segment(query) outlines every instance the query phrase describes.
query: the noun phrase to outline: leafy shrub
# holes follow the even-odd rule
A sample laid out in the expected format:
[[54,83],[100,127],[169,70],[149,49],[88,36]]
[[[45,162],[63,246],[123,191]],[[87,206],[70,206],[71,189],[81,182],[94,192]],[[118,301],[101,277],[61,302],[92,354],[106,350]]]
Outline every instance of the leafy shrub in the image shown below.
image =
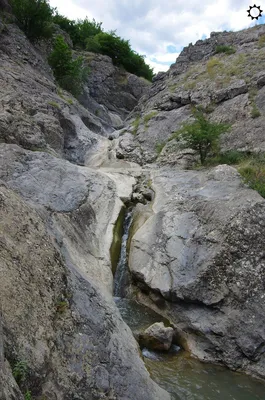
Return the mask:
[[28,390],[27,390],[24,397],[24,400],[32,400],[31,392]]
[[83,58],[79,57],[73,61],[72,52],[68,45],[65,42],[62,36],[58,35],[55,40],[54,47],[48,59],[50,66],[52,67],[55,78],[59,84],[63,89],[67,90],[76,96],[80,94],[82,90],[82,85],[88,73],[88,69],[83,67]]
[[52,17],[54,10],[50,6],[47,0],[10,0],[13,12],[16,18],[18,26],[22,29],[30,40],[35,41],[42,38],[47,38],[52,36],[52,30],[51,25],[52,21]]
[[236,49],[234,47],[225,45],[217,45],[215,49],[215,52],[218,53],[234,54],[236,51]]
[[219,136],[225,132],[229,129],[229,125],[225,124],[211,122],[207,120],[203,113],[201,109],[197,108],[193,109],[193,114],[195,121],[191,123],[184,124],[182,128],[173,134],[171,138],[181,139],[185,141],[185,147],[187,146],[199,152],[201,164],[205,164],[204,163],[210,151],[217,151],[218,147]]
[[17,362],[16,362],[12,370],[13,375],[17,383],[20,384],[26,380],[28,373],[28,367],[26,361],[21,360]]
[[53,19],[53,21],[69,34],[75,47],[88,50],[89,51],[106,55],[112,58],[114,64],[116,65],[123,66],[127,71],[143,77],[150,81],[151,81],[154,75],[153,70],[150,66],[145,63],[145,57],[133,51],[128,40],[124,40],[115,33],[115,31],[105,32],[103,30],[101,21],[100,24],[94,20],[90,21],[87,19],[74,21],[67,18],[56,13]]

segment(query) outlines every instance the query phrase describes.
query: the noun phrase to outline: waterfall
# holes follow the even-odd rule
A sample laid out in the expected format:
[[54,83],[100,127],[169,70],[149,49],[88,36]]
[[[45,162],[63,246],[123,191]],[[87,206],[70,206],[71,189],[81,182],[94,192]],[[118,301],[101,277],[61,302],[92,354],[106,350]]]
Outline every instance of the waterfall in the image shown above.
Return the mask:
[[124,221],[123,226],[123,234],[122,238],[120,255],[116,270],[114,276],[114,297],[126,297],[126,288],[128,287],[130,274],[129,274],[127,254],[127,242],[129,234],[130,227],[132,222],[132,211],[131,209],[126,212]]

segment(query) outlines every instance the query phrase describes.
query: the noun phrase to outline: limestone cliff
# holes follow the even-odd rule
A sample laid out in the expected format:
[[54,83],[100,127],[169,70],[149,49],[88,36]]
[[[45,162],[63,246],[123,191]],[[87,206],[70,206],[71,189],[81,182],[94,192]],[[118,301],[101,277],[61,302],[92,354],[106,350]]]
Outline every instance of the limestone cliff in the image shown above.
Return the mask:
[[[109,59],[96,59],[105,65],[105,79],[110,81],[106,87],[107,96],[103,97],[101,88],[100,99],[93,101],[103,114],[98,115],[93,108],[87,109],[68,93],[61,90],[56,85],[42,50],[32,45],[14,23],[4,16],[0,18],[0,141],[1,184],[0,207],[1,212],[0,235],[1,260],[0,271],[1,328],[0,332],[1,400],[22,399],[28,389],[34,399],[62,399],[169,399],[169,395],[152,381],[140,357],[137,345],[130,330],[122,320],[112,299],[112,276],[110,254],[113,228],[125,200],[129,198],[135,180],[133,176],[123,178],[123,174],[108,174],[83,166],[93,160],[93,166],[98,152],[108,162],[108,132],[112,132],[118,116],[120,126],[124,117],[134,106],[141,93],[140,83],[132,95],[129,89],[130,83],[138,80],[121,70],[120,74],[125,80],[111,87],[112,74],[118,77],[118,69],[113,67]],[[109,109],[110,100],[119,86],[121,96],[129,99],[119,114],[115,115],[115,104]],[[87,87],[97,87],[101,73],[93,72]],[[18,387],[11,373],[16,367],[20,368],[17,380],[21,382]],[[142,89],[147,85],[141,80]],[[93,95],[98,95],[95,88]]]
[[[191,104],[203,105],[211,120],[232,123],[232,130],[222,137],[222,149],[248,150],[253,153],[264,151],[264,44],[265,30],[264,25],[236,33],[215,33],[208,39],[187,47],[167,73],[158,73],[151,87],[143,80],[114,66],[108,57],[83,52],[91,72],[79,100],[57,87],[46,59],[45,45],[33,46],[11,19],[0,16],[0,245],[1,253],[0,276],[1,316],[0,325],[0,359],[1,399],[9,400],[22,399],[29,389],[34,399],[69,400],[101,399],[124,400],[168,400],[171,396],[152,381],[139,354],[139,349],[131,331],[121,318],[112,297],[113,278],[110,256],[114,227],[124,205],[131,201],[150,204],[138,207],[138,220],[134,221],[129,258],[129,265],[138,293],[138,298],[171,320],[175,338],[200,359],[219,363],[265,378],[264,293],[264,278],[265,202],[260,195],[243,184],[239,174],[231,166],[218,166],[210,169],[184,170],[187,160],[194,160],[194,151],[177,152],[172,143],[167,143],[157,161],[156,145],[166,141],[182,122],[191,118]],[[12,373],[18,364],[27,370],[25,379],[17,384]],[[216,46],[224,44],[233,48],[232,54],[216,54]],[[141,185],[135,184],[144,177],[146,194],[141,194]],[[253,108],[258,109],[259,115],[253,116]],[[8,9],[6,2],[1,1],[0,6]]]
[[[127,131],[123,130],[116,144],[116,156],[144,164],[154,162],[151,179],[156,195],[152,208],[153,214],[132,237],[129,265],[135,280],[143,291],[139,293],[140,299],[171,320],[181,343],[200,359],[224,363],[231,368],[244,370],[257,376],[264,377],[265,353],[264,316],[264,275],[265,269],[263,248],[265,239],[264,222],[264,199],[245,185],[235,168],[225,165],[208,169],[192,170],[196,160],[196,151],[189,149],[181,149],[175,141],[166,142],[174,132],[180,128],[183,122],[192,121],[191,105],[199,105],[207,112],[210,121],[230,123],[232,129],[221,137],[221,152],[231,150],[264,155],[264,134],[265,118],[264,109],[265,25],[238,32],[212,33],[210,38],[185,48],[167,73],[159,73],[148,93],[141,98],[138,105],[128,118]],[[162,152],[158,156],[157,145],[165,144]],[[218,53],[217,48],[224,45],[227,52]]]
[[[264,122],[264,91],[265,77],[264,73],[265,53],[264,47],[265,31],[265,25],[260,25],[250,29],[237,32],[212,33],[210,38],[184,48],[177,60],[171,67],[167,73],[158,74],[150,90],[141,99],[138,105],[128,118],[128,129],[121,137],[117,151],[118,155],[138,162],[151,162],[156,160],[158,154],[156,149],[157,145],[165,144],[172,133],[179,129],[182,123],[191,117],[191,105],[202,105],[208,113],[210,120],[232,124],[232,130],[222,138],[222,150],[234,149],[256,153],[265,150],[265,145],[263,132]],[[232,54],[224,53],[216,53],[217,46],[225,45],[232,50]],[[176,151],[171,152],[167,145],[168,152],[166,158],[173,157],[172,161],[176,161]]]

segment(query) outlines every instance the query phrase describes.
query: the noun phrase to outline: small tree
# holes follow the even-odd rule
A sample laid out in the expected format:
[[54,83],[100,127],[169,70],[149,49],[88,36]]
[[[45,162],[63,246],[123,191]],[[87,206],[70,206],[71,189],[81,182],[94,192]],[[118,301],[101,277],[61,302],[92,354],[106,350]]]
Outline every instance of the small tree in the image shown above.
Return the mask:
[[61,87],[70,92],[75,96],[79,95],[82,90],[82,85],[88,73],[88,69],[83,67],[83,58],[79,57],[74,60],[72,58],[72,52],[68,45],[65,42],[62,36],[58,35],[55,40],[53,50],[48,59],[49,63],[53,70],[54,75],[57,81]]
[[220,135],[228,130],[230,126],[226,124],[210,122],[204,115],[201,109],[197,108],[192,110],[195,121],[191,123],[187,123],[183,125],[181,129],[176,132],[173,136],[175,138],[183,139],[190,148],[195,150],[199,152],[201,164],[204,164],[206,158],[209,152],[217,150]]
[[49,4],[47,0],[9,0],[12,7],[12,10],[17,20],[18,25],[25,33],[30,40],[35,41],[42,38],[52,37],[52,30],[51,25],[52,21],[52,17],[54,10]]

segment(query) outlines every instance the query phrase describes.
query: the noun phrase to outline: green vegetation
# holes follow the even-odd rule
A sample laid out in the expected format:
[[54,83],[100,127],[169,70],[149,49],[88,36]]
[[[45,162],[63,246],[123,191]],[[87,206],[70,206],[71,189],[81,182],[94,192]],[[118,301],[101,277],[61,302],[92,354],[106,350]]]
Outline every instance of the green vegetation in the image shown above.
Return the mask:
[[239,172],[243,178],[244,182],[249,185],[252,189],[256,190],[261,196],[265,198],[265,158],[263,154],[262,156],[258,156],[250,158],[240,165],[238,169]]
[[193,108],[193,114],[195,121],[191,123],[185,123],[182,128],[173,134],[170,139],[175,138],[179,140],[184,140],[185,144],[185,148],[187,146],[199,152],[201,164],[205,164],[204,163],[207,157],[210,152],[216,152],[217,154],[218,148],[219,136],[224,133],[228,130],[230,126],[226,124],[216,123],[208,121],[200,108]]
[[165,146],[166,143],[164,142],[160,143],[157,143],[156,146],[156,151],[158,155],[159,155]]
[[229,54],[233,54],[237,51],[236,50],[234,47],[225,45],[217,45],[215,49],[215,52],[218,53],[225,53],[231,55]]
[[60,108],[59,104],[54,101],[49,101],[48,104],[56,108],[60,109]]
[[18,384],[19,385],[26,380],[28,373],[28,367],[26,361],[21,360],[17,362],[16,362],[12,370],[12,373],[15,379]]
[[56,305],[56,311],[60,314],[64,313],[69,307],[69,304],[67,300],[59,300]]
[[208,74],[211,78],[214,78],[216,76],[217,72],[221,72],[222,71],[224,66],[222,62],[217,58],[215,57],[213,57],[209,59],[206,65],[206,69]]
[[258,43],[258,47],[261,48],[265,46],[265,35],[263,35],[259,37]]
[[140,115],[139,117],[138,115],[132,123],[133,129],[132,134],[135,135],[136,135],[139,127],[140,121]]
[[251,116],[252,118],[256,118],[260,116],[261,114],[258,108],[256,103],[255,102],[255,96],[256,96],[258,91],[257,88],[258,87],[251,87],[249,90],[248,95],[249,93],[249,99],[252,107],[251,112]]
[[258,118],[261,114],[255,102],[253,100],[252,105],[251,116],[254,120],[254,118]]
[[88,69],[83,67],[83,58],[79,57],[74,60],[72,57],[72,52],[68,45],[65,42],[62,36],[58,35],[55,40],[53,50],[48,59],[49,63],[53,70],[54,75],[57,81],[62,88],[69,91],[75,96],[79,95],[82,90],[82,85],[88,73]]
[[24,397],[24,400],[32,400],[31,392],[28,390],[27,390]]
[[34,41],[38,40],[42,38],[48,38],[52,36],[52,18],[54,9],[50,7],[48,1],[44,0],[9,0],[18,25],[25,33],[30,40]]
[[154,75],[153,70],[150,66],[145,63],[145,56],[137,53],[132,49],[128,40],[123,39],[117,35],[115,31],[105,32],[102,27],[102,22],[90,21],[86,18],[83,20],[71,20],[64,16],[60,15],[56,9],[51,7],[48,0],[10,0],[12,8],[19,26],[25,33],[30,40],[35,41],[40,39],[52,37],[54,29],[54,24],[59,25],[61,29],[67,32],[72,40],[75,49],[80,49],[107,55],[111,57],[115,65],[123,66],[127,71],[151,81]]
[[232,165],[236,165],[244,161],[248,156],[246,153],[241,152],[234,150],[233,150],[223,153],[217,154],[213,157],[209,157],[206,161],[204,165],[209,166],[213,166],[223,164]]
[[226,164],[235,166],[242,177],[244,182],[251,188],[257,191],[261,196],[265,198],[265,155],[250,155],[249,153],[233,150],[225,153],[219,154],[213,157],[208,158],[204,165],[207,166],[213,166],[222,164]]
[[144,120],[145,128],[149,127],[148,126],[148,122],[159,113],[157,111],[153,111],[148,114],[144,116]]
[[54,22],[69,34],[73,42],[75,48],[89,51],[106,55],[112,58],[114,65],[123,66],[127,71],[137,75],[143,77],[149,81],[151,81],[154,75],[153,70],[145,62],[145,56],[140,55],[133,50],[128,40],[123,39],[117,35],[115,31],[105,32],[102,27],[102,22],[98,23],[94,19],[90,22],[87,18],[83,20],[74,21],[62,16],[57,13],[54,17]]

